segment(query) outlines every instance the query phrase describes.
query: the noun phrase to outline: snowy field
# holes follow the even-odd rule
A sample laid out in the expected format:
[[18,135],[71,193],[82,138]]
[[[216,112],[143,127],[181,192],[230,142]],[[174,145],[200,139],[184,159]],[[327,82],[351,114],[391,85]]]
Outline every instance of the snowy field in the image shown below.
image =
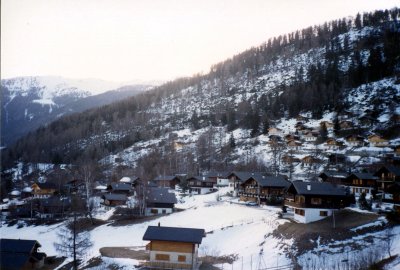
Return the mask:
[[[288,265],[292,262],[284,250],[291,247],[293,241],[274,238],[271,233],[278,225],[288,221],[277,218],[280,208],[266,206],[262,207],[247,206],[229,197],[221,196],[218,202],[216,193],[206,195],[188,196],[179,199],[176,207],[186,210],[145,222],[124,226],[111,226],[107,224],[98,227],[90,232],[93,246],[87,255],[86,260],[100,255],[99,249],[103,247],[130,247],[142,250],[148,242],[142,240],[145,231],[149,225],[155,226],[159,223],[163,226],[168,226],[198,228],[203,228],[207,233],[199,249],[200,256],[208,255],[217,256],[236,254],[238,259],[232,264],[216,265],[224,269],[258,269]],[[52,244],[57,241],[57,232],[63,224],[47,226],[36,226],[24,227],[19,229],[15,226],[10,227],[2,225],[0,237],[5,238],[37,239],[42,246],[41,250],[49,256],[58,255]],[[348,255],[350,251],[346,248],[344,253],[335,254],[324,251],[323,245],[297,259],[304,265],[321,263],[320,258],[324,258],[324,262],[329,261],[342,261],[342,256]],[[102,257],[103,263],[99,266],[90,269],[103,269],[112,264],[117,265],[122,269],[134,269],[141,262],[131,259],[121,259]],[[400,245],[397,240],[393,247],[393,254],[398,254],[400,250]],[[98,217],[106,219],[111,215],[113,211],[109,211]],[[397,266],[393,264],[391,269],[400,269],[399,260]],[[223,189],[219,191],[220,195],[225,195],[227,190]],[[400,231],[400,226],[393,233],[398,235]],[[378,232],[375,237],[380,237]]]

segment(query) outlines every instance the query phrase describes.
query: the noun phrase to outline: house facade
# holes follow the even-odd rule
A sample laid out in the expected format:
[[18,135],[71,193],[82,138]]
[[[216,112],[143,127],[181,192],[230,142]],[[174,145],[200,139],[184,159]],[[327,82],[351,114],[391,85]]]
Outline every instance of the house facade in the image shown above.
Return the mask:
[[348,201],[345,190],[343,188],[339,188],[329,183],[311,182],[306,182],[294,181],[287,190],[287,196],[284,203],[286,207],[293,209],[293,219],[300,223],[308,223],[320,220],[332,215],[333,211],[344,207],[348,205]]
[[383,194],[382,196],[384,200],[393,201],[394,201],[394,197],[396,197],[396,193],[393,192],[393,190],[396,190],[396,186],[400,185],[400,167],[395,166],[391,165],[386,165],[378,169],[374,176],[376,176],[380,179],[377,180],[377,190]]
[[56,185],[53,183],[49,183],[45,182],[47,183],[35,183],[31,186],[32,190],[33,197],[36,198],[46,198],[50,197],[54,195],[57,189]]
[[191,193],[196,195],[200,195],[209,193],[215,190],[214,189],[213,187],[215,183],[215,181],[205,176],[195,176],[188,179],[187,182],[190,192]]
[[149,226],[144,234],[143,239],[151,242],[146,245],[146,250],[149,252],[150,258],[146,265],[147,267],[161,269],[198,269],[201,263],[198,258],[198,250],[203,238],[205,235],[204,229],[170,227],[158,226]]
[[284,177],[280,176],[266,176],[259,174],[255,174],[240,185],[241,187],[238,194],[241,201],[251,201],[256,202],[259,204],[265,204],[274,200],[277,202],[283,200],[286,189],[289,187],[290,183]]
[[377,181],[379,178],[369,173],[352,173],[347,177],[346,182],[346,186],[348,186],[352,194],[356,195],[354,196],[359,196],[363,193],[371,197],[376,190],[377,188]]
[[152,181],[159,187],[162,188],[168,187],[167,188],[175,189],[175,186],[181,183],[178,177],[173,175],[171,176],[161,175],[157,177]]
[[375,134],[374,135],[370,135],[368,138],[368,140],[371,146],[378,147],[385,147],[389,145],[388,141],[380,136]]
[[162,214],[169,214],[173,212],[174,206],[177,202],[175,194],[168,188],[149,187],[145,192],[145,201],[146,205],[145,214],[148,216]]

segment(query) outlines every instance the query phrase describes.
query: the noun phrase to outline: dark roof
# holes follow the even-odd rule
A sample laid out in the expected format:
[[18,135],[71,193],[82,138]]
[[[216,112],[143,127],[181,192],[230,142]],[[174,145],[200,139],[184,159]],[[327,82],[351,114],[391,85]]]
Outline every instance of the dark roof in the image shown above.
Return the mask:
[[205,233],[204,229],[186,228],[173,227],[153,226],[149,226],[146,231],[142,239],[150,241],[154,240],[163,241],[183,242],[190,243],[195,243],[200,244],[202,241],[203,236],[204,238]]
[[332,171],[326,171],[322,172],[319,176],[320,177],[325,174],[327,177],[332,178],[346,178],[348,177],[348,173],[344,172]]
[[189,178],[186,180],[191,180],[193,179],[198,181],[207,182],[214,182],[214,180],[209,178],[210,177],[204,176],[194,176]]
[[115,191],[131,191],[131,185],[124,183],[111,183],[108,187],[109,190],[110,188]]
[[361,179],[371,180],[375,180],[380,179],[376,176],[374,176],[370,173],[352,173],[349,177],[353,176],[353,174],[356,178]]
[[[339,188],[330,183],[324,182],[325,183],[315,182],[308,182],[294,181],[290,187],[289,188],[289,192],[291,192],[295,191],[297,194],[302,195],[321,195],[342,196],[346,196],[346,192],[344,188]],[[309,186],[310,188],[307,187]]]
[[206,174],[206,177],[214,177],[227,178],[230,173],[231,172],[224,171],[220,172],[222,171],[212,171],[214,172],[210,172]]
[[254,173],[254,172],[235,171],[234,171],[228,176],[234,175],[242,182],[244,182],[250,178],[257,175],[262,175],[261,173],[257,172]]
[[38,247],[42,246],[35,240],[31,240],[11,239],[0,239],[0,249],[3,254],[3,252],[22,253],[31,253],[36,245]]
[[111,201],[126,201],[127,199],[126,195],[124,194],[105,194],[103,195],[104,199]]
[[290,186],[290,182],[285,179],[284,177],[280,176],[265,176],[258,174],[255,175],[251,177],[251,178],[257,181],[261,187],[284,187],[286,188]]
[[171,192],[169,188],[165,188],[151,187],[146,190],[146,202],[149,203],[170,203],[174,204],[178,202],[176,198],[175,193]]
[[381,167],[374,175],[379,176],[379,172],[383,170],[386,170],[392,173],[396,176],[400,176],[400,167],[395,166],[391,165],[385,165]]
[[173,175],[169,176],[162,175],[164,176],[158,176],[152,181],[162,181],[164,180],[169,181],[176,180],[174,179],[178,180],[178,177]]
[[57,189],[57,186],[53,183],[48,182],[42,183],[37,182],[36,184],[38,185],[40,189]]

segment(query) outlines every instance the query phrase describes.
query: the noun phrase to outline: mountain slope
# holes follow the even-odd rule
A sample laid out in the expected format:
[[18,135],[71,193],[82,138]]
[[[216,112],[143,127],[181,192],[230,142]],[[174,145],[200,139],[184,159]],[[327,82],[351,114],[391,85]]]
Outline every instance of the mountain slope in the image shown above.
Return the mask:
[[[213,66],[208,74],[175,80],[129,99],[77,115],[65,117],[19,141],[17,145],[3,153],[11,160],[24,158],[25,161],[58,162],[74,163],[79,159],[101,160],[103,164],[131,166],[142,172],[157,174],[184,171],[189,173],[242,166],[253,169],[263,169],[273,166],[268,128],[272,126],[281,126],[293,131],[298,113],[312,118],[307,124],[312,129],[319,129],[319,122],[325,120],[333,122],[343,120],[348,113],[352,112],[354,120],[366,116],[376,118],[369,127],[359,126],[348,131],[364,136],[380,131],[397,130],[396,123],[388,120],[399,112],[399,82],[397,76],[400,70],[400,54],[398,47],[400,36],[399,9],[358,15],[353,19],[342,19],[274,38],[262,45],[251,49]],[[360,106],[356,95],[367,95],[364,89],[373,89],[375,94],[369,97],[374,107]],[[304,155],[312,153],[315,145],[306,143]],[[328,135],[343,141],[344,132],[335,134],[330,131]],[[395,139],[397,134],[389,134],[388,138]]]
[[42,125],[47,124],[65,114],[69,114],[75,112],[80,112],[93,107],[100,106],[114,102],[136,94],[148,88],[146,85],[139,85],[127,87],[109,92],[122,86],[121,85],[100,80],[89,79],[85,80],[77,80],[67,79],[60,77],[19,77],[11,79],[5,79],[1,81],[2,97],[2,127],[1,141],[3,146],[8,145],[16,141],[20,137]]

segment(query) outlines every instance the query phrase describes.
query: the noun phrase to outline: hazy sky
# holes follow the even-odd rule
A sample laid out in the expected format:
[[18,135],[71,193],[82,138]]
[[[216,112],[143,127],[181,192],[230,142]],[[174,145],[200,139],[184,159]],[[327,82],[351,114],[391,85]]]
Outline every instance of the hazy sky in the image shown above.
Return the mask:
[[362,12],[399,6],[399,0],[243,0],[239,1],[229,0],[58,0],[1,0],[1,70],[2,78],[36,75],[58,75],[71,78],[96,78],[115,81],[150,80],[168,80],[201,72],[207,73],[211,65],[230,57],[250,47],[259,45],[270,37],[286,33],[312,25]]

